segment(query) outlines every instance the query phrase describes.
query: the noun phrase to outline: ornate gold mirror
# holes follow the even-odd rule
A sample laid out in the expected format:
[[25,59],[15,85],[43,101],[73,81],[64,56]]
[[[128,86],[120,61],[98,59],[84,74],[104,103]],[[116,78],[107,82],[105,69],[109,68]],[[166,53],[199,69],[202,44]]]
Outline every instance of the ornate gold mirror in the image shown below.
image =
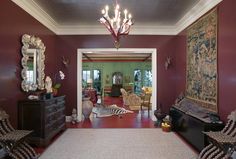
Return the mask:
[[33,91],[38,90],[36,89],[43,90],[44,88],[44,79],[45,75],[44,71],[45,67],[44,60],[45,62],[45,58],[44,51],[45,53],[45,48],[44,44],[40,38],[35,36],[31,35],[24,34],[22,37],[22,41],[23,45],[21,51],[21,52],[23,56],[21,60],[21,63],[23,68],[21,74],[23,80],[22,81],[21,86],[24,91]]

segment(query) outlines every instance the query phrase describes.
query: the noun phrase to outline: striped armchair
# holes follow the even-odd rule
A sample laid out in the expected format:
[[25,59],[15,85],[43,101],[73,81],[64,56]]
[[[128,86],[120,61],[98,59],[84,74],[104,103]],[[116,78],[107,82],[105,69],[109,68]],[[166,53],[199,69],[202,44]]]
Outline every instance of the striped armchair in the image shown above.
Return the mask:
[[198,157],[198,159],[235,159],[236,157],[236,110],[235,110],[228,116],[228,120],[223,130],[219,131],[215,131],[203,132],[208,138],[210,142],[210,144],[203,149],[200,153]]

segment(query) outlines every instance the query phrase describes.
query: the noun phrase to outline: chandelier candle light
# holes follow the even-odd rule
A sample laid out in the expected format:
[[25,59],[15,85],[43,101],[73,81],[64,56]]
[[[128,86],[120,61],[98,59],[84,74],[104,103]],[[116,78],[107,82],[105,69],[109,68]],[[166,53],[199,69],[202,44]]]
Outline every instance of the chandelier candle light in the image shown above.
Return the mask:
[[132,21],[132,17],[130,13],[128,15],[128,11],[126,9],[122,12],[124,12],[124,18],[122,19],[121,17],[120,6],[119,6],[116,1],[116,6],[114,12],[114,16],[112,19],[109,15],[109,8],[107,4],[105,7],[106,8],[102,10],[103,17],[101,17],[99,21],[103,24],[104,24],[107,29],[111,32],[111,34],[115,40],[115,47],[118,49],[120,45],[120,37],[123,35],[128,35],[131,27],[134,23]]

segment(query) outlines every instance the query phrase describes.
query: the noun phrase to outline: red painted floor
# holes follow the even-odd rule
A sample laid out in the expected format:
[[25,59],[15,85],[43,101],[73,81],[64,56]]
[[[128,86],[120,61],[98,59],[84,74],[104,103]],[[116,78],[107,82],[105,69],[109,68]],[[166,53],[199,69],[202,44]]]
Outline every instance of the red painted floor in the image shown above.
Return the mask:
[[123,106],[123,98],[121,97],[114,97],[107,96],[103,97],[103,104],[108,105],[115,104],[119,106]]
[[147,110],[141,112],[137,111],[131,114],[125,114],[119,117],[120,116],[115,116],[98,118],[95,116],[90,117],[90,119],[88,119],[73,125],[74,124],[68,123],[66,124],[67,128],[152,128],[154,127],[154,123],[150,118],[148,114]]

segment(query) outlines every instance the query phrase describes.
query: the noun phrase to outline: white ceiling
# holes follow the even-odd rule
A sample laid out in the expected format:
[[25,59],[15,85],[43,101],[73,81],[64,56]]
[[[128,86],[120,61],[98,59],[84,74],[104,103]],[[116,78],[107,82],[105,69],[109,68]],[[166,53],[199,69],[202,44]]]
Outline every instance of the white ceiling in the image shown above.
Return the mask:
[[[120,5],[122,10],[127,8],[132,13],[135,23],[131,30],[130,34],[141,35],[176,35],[201,16],[218,4],[221,0],[116,0]],[[87,35],[108,34],[108,32],[103,25],[98,22],[98,20],[101,16],[101,10],[107,4],[111,7],[115,4],[115,0],[11,0],[55,33],[59,35],[76,35],[74,34]]]

